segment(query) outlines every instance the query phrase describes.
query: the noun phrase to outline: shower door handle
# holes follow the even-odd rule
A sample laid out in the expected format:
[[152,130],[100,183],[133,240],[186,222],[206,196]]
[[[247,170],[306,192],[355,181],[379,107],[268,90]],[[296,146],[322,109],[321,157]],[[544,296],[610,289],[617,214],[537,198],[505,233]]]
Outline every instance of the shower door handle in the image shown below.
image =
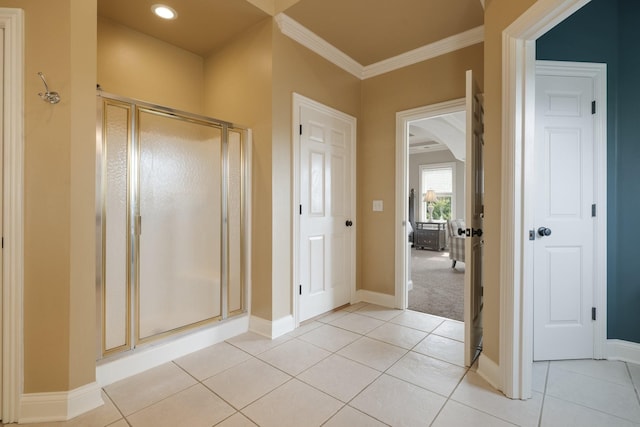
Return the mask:
[[141,217],[142,216],[138,215],[136,217],[135,215],[134,226],[134,231],[135,235],[140,236],[141,234]]

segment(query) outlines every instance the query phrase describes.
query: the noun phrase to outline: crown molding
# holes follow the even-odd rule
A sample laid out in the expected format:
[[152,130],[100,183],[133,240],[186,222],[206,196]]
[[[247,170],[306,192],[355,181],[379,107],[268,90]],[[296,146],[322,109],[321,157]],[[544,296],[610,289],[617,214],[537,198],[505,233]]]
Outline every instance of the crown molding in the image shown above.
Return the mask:
[[362,79],[367,79],[392,71],[461,49],[484,41],[484,26],[479,26],[469,30],[407,52],[391,58],[369,65],[364,67]]
[[327,60],[358,78],[362,79],[363,66],[353,59],[311,31],[283,13],[279,13],[275,18],[281,32],[287,36],[321,56]]
[[480,26],[464,32],[418,48],[379,62],[366,66],[362,65],[299,23],[283,13],[275,15],[275,20],[281,32],[295,41],[311,50],[325,59],[362,80],[370,78],[411,65],[473,45],[484,41],[484,26]]

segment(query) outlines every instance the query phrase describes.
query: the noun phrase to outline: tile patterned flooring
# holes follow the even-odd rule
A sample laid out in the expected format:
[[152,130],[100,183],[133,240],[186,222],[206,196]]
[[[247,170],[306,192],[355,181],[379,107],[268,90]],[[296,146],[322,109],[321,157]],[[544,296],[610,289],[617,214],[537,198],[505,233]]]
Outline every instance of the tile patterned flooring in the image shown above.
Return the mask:
[[360,303],[311,321],[289,334],[274,340],[247,333],[108,386],[103,390],[104,406],[68,422],[41,424],[36,426],[132,427],[291,426],[438,426],[640,426],[640,366],[621,362],[588,360],[538,363],[534,365],[534,391],[532,399],[526,401],[510,400],[491,388],[474,370],[465,368],[463,362],[463,323],[416,312],[394,310]]

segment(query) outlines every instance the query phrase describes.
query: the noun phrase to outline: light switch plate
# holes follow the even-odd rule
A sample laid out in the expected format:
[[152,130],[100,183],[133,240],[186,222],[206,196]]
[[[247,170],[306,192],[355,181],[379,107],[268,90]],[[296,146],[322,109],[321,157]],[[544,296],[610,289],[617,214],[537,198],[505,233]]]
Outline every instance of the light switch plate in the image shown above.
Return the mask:
[[383,201],[381,200],[373,200],[373,211],[379,212],[383,211]]

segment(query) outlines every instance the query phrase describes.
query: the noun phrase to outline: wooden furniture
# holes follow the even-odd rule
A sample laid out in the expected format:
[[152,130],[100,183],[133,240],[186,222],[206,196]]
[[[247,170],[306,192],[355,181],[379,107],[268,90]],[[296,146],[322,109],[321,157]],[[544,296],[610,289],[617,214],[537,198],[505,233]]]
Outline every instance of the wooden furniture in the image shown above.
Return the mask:
[[445,249],[446,245],[446,222],[417,222],[414,231],[414,246],[417,248],[440,251]]

